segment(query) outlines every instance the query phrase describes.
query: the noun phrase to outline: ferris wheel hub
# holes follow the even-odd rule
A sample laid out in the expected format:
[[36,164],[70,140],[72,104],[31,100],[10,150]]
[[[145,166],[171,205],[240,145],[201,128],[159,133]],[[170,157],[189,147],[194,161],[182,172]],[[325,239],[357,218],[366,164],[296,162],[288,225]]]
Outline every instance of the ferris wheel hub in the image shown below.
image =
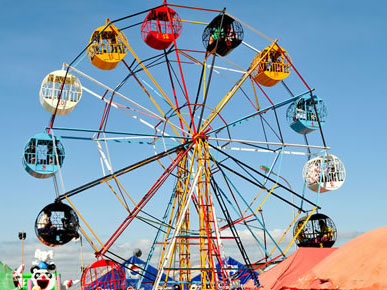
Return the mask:
[[195,144],[198,140],[208,140],[209,136],[204,134],[206,133],[204,132],[205,133],[199,132],[201,133],[197,133],[192,136],[192,140]]

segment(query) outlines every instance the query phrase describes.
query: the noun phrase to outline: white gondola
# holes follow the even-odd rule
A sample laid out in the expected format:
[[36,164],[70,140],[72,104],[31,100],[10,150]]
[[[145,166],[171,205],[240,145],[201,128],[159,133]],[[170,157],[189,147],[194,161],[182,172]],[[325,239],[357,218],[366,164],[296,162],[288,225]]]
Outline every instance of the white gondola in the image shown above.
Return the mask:
[[339,158],[334,155],[330,154],[326,154],[325,157],[322,155],[312,159],[308,161],[305,165],[303,169],[303,177],[305,182],[309,189],[315,192],[325,192],[335,190],[341,187],[345,181],[346,175],[344,165]]
[[[82,91],[82,87],[80,82],[77,77],[69,73],[66,74],[66,70],[58,70],[48,74],[44,79],[41,85],[39,96],[41,105],[49,112],[53,114],[56,112],[57,115],[64,115],[70,113],[75,107],[81,99]],[[58,104],[58,97],[61,91],[62,83],[63,87]],[[66,79],[64,83],[64,81],[66,75]]]

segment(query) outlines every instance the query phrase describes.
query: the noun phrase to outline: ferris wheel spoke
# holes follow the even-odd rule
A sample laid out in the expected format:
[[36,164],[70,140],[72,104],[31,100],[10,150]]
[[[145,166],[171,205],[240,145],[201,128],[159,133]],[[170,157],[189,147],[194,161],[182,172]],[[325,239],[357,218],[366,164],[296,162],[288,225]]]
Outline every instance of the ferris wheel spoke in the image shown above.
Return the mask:
[[[162,115],[165,118],[163,119],[167,119],[166,115],[157,103],[155,99],[153,98],[149,92],[142,83],[136,75],[130,68],[123,59],[123,62],[126,66],[130,72],[130,73],[134,78],[138,84],[144,92],[152,102],[157,109]],[[171,126],[172,130],[174,131],[176,135],[180,135],[179,134],[173,126]],[[166,100],[169,105],[170,103],[170,101]],[[181,129],[182,130],[183,130],[182,126]],[[181,118],[180,121],[181,123]]]
[[[202,66],[200,77],[199,79],[197,91],[194,103],[193,113],[192,114],[193,118],[194,118],[198,102],[201,88],[205,71],[206,56],[205,59],[203,63],[200,63],[198,60],[194,59],[194,60]],[[180,53],[190,59],[192,58],[187,54],[181,51],[180,52]],[[192,124],[193,123],[190,123],[190,127]],[[207,56],[207,53],[206,54]]]
[[[86,78],[108,91],[113,92],[115,90],[102,83],[84,73],[76,68],[66,64],[63,65],[67,67],[73,71]],[[165,121],[165,119],[157,114],[142,106],[136,102],[120,93],[121,92],[115,92],[115,94],[121,97],[132,104],[148,113],[156,118],[156,119]],[[104,99],[99,95],[86,88],[86,92],[87,91],[92,94],[99,97],[99,98]],[[84,85],[82,89],[85,89]]]
[[[280,187],[290,192],[302,200],[306,201],[308,203],[313,206],[317,206],[317,205],[290,189],[280,183],[277,182],[271,178],[261,173],[250,166],[244,163],[232,156],[218,149],[210,144],[210,147],[215,149],[215,150],[228,157],[236,163],[250,170],[273,183],[277,183],[279,187]],[[214,160],[215,163],[242,178],[254,185],[255,185],[260,188],[262,188],[262,186],[254,181],[248,178],[244,175],[223,164],[218,163]],[[295,208],[304,212],[304,210],[300,208],[296,205],[292,203],[280,196],[273,192],[272,195]],[[267,187],[266,190],[268,190]]]
[[[112,102],[111,106],[122,111],[131,116],[138,121],[153,129],[155,129],[160,132],[162,131],[158,129],[153,125],[152,125],[148,122],[142,119],[137,115],[130,112],[131,111],[137,112],[141,114],[145,114],[143,112],[132,109],[124,105],[114,102]],[[180,131],[184,134],[188,134],[189,133],[178,126],[174,124],[169,120],[162,117],[158,118],[157,116],[156,119],[158,120],[167,122],[171,127],[177,134],[176,130]],[[109,103],[109,99],[103,98],[103,97],[84,87],[83,88],[83,89],[99,99],[104,101],[105,103]],[[155,118],[155,117],[151,116],[149,117]],[[166,134],[168,133],[163,133]]]
[[[207,98],[211,81],[212,75],[214,69],[215,59],[216,54],[214,54],[212,60],[210,68],[210,71],[207,83],[207,87],[206,85],[205,90],[203,97],[203,100],[201,109],[200,114],[198,126],[198,130],[200,133],[200,127],[202,120],[206,102],[207,102]],[[225,11],[222,12],[222,17],[220,22],[220,26],[222,26],[223,19],[224,17],[224,13]],[[216,52],[217,45],[218,47],[219,37],[216,41],[215,47],[214,49]],[[208,56],[208,54],[206,53],[204,62],[202,63],[206,63],[206,60]]]
[[282,150],[285,148],[269,149],[250,148],[242,147],[235,147],[227,146],[221,145],[223,146],[214,146],[218,149],[223,150],[237,151],[246,152],[252,152],[269,153],[276,154],[280,151],[282,151],[282,154],[291,155],[296,155],[309,157],[313,155],[312,153],[306,152],[294,151],[290,151]]
[[246,267],[248,267],[250,273],[250,277],[253,279],[255,284],[259,284],[257,277],[255,272],[251,270],[250,266],[251,264],[250,260],[242,243],[239,235],[235,227],[222,196],[219,192],[219,187],[215,180],[213,176],[211,176],[211,185],[212,187],[219,204],[226,219],[237,244],[237,246],[244,260]]
[[167,101],[170,106],[177,114],[179,118],[185,125],[188,130],[192,132],[191,128],[188,125],[185,120],[176,110],[176,108],[170,100],[166,94],[161,88],[159,84],[157,83],[155,79],[141,61],[135,53],[133,49],[131,47],[126,39],[123,40],[126,46],[133,56],[137,61],[143,69],[144,71],[152,81],[159,91]]
[[[262,59],[268,54],[269,50],[267,52],[260,57],[260,60],[253,64],[246,72],[241,78],[241,79],[237,81],[233,87],[220,102],[215,109],[214,112],[211,113],[203,124],[199,131],[202,132],[210,125],[213,120],[220,112],[229,101],[239,88],[244,82],[251,74],[256,68],[259,64]],[[271,49],[276,44],[275,40],[270,47]]]
[[[176,56],[179,68],[180,75],[184,90],[184,94],[188,108],[190,117],[190,121],[192,125],[193,133],[196,134],[196,129],[194,123],[193,115],[191,106],[188,93],[186,84],[181,65],[179,54],[177,48],[176,39],[175,34],[172,34],[173,46],[175,49]],[[172,18],[171,13],[169,9],[167,9],[167,14],[169,23],[169,27],[173,32],[172,22]],[[167,56],[166,57],[168,69],[169,71],[169,64]],[[176,105],[178,111],[178,105],[176,100]],[[190,129],[190,127],[187,128]]]
[[[236,188],[234,185],[225,173],[223,169],[217,164],[217,165],[228,188],[228,189],[234,198],[234,204],[236,204],[237,203],[233,193],[233,190],[235,190],[240,198],[251,212],[255,219],[269,236],[274,244],[277,245],[277,244],[270,234],[266,229],[264,225],[249,206],[247,202]],[[245,220],[241,220],[249,231],[253,237],[257,242],[261,248],[266,254],[266,256],[270,256],[267,250],[258,238],[251,229],[251,228],[247,223]],[[240,210],[236,213],[239,215],[240,219],[243,219],[243,214],[241,210],[239,209]],[[218,188],[222,193],[225,198],[226,196],[223,191],[219,188]],[[231,205],[231,201],[227,201],[230,203]],[[212,160],[216,163],[214,159]]]
[[[98,133],[104,133],[104,136],[108,135],[119,135],[115,137],[97,137],[93,136],[89,137],[71,136],[67,136],[63,135],[59,136],[64,139],[84,140],[97,142],[100,141],[108,141],[126,143],[134,143],[143,144],[154,145],[155,140],[162,138],[163,139],[168,139],[172,140],[176,143],[181,143],[185,141],[190,139],[189,137],[175,136],[171,136],[165,133],[164,135],[160,134],[146,134],[129,132],[111,131],[105,131],[90,129],[68,128],[56,127],[52,128],[59,131],[65,131],[87,133],[93,133],[94,135]],[[146,142],[147,139],[153,140],[152,141]],[[135,140],[140,140],[136,142]]]
[[[171,72],[172,67],[171,66],[166,53],[165,54],[165,50],[164,49],[164,54],[168,70],[168,73],[171,85],[174,98],[176,107],[178,112],[178,113],[182,113],[180,111],[180,107],[178,103],[177,97],[173,80]],[[180,126],[183,130],[183,124],[181,119],[179,119],[180,125]],[[189,107],[190,109],[190,104]],[[176,78],[176,75],[175,76]],[[180,86],[180,83],[179,84]],[[185,86],[185,83],[184,84]]]
[[[114,93],[120,96],[126,100],[147,112],[151,114],[150,116],[155,118],[159,120],[167,122],[170,126],[176,130],[182,130],[183,134],[187,134],[187,132],[183,130],[178,126],[174,124],[167,119],[164,118],[157,115],[151,111],[140,105],[118,92]],[[158,129],[146,121],[140,118],[136,115],[125,110],[125,108],[129,109],[131,109],[126,106],[124,106],[114,102],[112,102],[112,106],[117,109],[121,110],[130,115],[135,119],[139,121],[147,126],[160,132],[162,131]],[[109,103],[109,100],[92,91],[85,87],[83,87],[83,89],[92,95],[98,98],[106,103]],[[86,77],[91,79],[104,88],[112,92],[114,91],[114,90],[91,78],[81,72],[77,70],[76,70],[79,74],[83,75]],[[143,112],[137,111],[141,114]],[[167,135],[169,134],[165,133],[163,133]]]
[[70,197],[91,188],[104,182],[112,179],[119,176],[141,167],[150,163],[156,161],[161,158],[168,156],[173,153],[183,149],[191,145],[188,143],[186,144],[182,144],[168,150],[155,155],[126,167],[123,168],[116,171],[112,174],[107,175],[92,181],[58,196],[57,200],[61,201],[67,197]]
[[287,143],[269,142],[250,140],[231,139],[225,138],[218,138],[210,137],[207,139],[214,141],[219,141],[235,143],[247,144],[258,145],[271,145],[281,147],[292,147],[307,148],[324,150],[328,150],[331,148],[317,145],[311,145],[299,144]]
[[219,132],[225,128],[234,127],[241,124],[246,121],[247,121],[252,118],[254,118],[269,111],[275,109],[273,108],[278,108],[286,105],[305,95],[309,94],[312,91],[308,91],[301,94],[284,101],[283,101],[271,106],[248,115],[237,120],[229,123],[226,125],[213,130],[207,134],[211,134],[215,132]]
[[177,156],[156,182],[144,196],[141,200],[136,206],[130,213],[129,215],[109,239],[102,248],[96,256],[100,256],[104,254],[112,245],[133,220],[146,204],[154,195],[157,191],[170,175],[175,168],[178,164],[178,163],[192,147],[195,144],[191,143],[186,149],[181,150]]

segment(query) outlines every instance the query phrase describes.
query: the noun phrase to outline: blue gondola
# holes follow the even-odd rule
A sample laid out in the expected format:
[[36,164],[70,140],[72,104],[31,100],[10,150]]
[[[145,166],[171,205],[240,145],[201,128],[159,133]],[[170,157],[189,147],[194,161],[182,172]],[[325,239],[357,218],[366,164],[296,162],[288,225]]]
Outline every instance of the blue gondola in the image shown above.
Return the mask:
[[[58,168],[62,166],[65,155],[64,147],[60,141],[61,138],[55,137],[55,145],[50,134],[44,133],[40,133],[32,137],[26,145],[24,150],[23,163],[25,170],[31,175],[37,178],[47,178],[53,176],[57,172]],[[57,155],[56,157],[54,148],[56,148]]]
[[317,96],[313,95],[313,99],[309,94],[298,99],[292,103],[289,107],[287,111],[287,119],[289,124],[292,129],[298,133],[303,134],[307,134],[319,128],[319,126],[315,110],[313,104],[314,100],[316,108],[321,127],[325,124],[327,116],[327,109],[325,103]]

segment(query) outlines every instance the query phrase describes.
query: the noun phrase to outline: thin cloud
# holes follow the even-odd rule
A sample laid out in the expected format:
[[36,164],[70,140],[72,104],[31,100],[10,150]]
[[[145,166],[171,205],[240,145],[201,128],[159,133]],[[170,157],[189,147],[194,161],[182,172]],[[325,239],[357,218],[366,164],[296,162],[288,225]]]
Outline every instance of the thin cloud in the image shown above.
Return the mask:
[[[62,280],[73,279],[73,280],[80,279],[82,265],[87,266],[96,261],[94,254],[88,245],[81,246],[80,240],[73,242],[61,247],[53,248],[44,245],[37,241],[24,241],[23,259],[26,266],[26,271],[29,271],[33,261],[35,260],[34,255],[36,248],[43,251],[54,250],[54,261],[57,267],[57,271],[62,274]],[[132,256],[135,249],[140,248],[143,254],[140,259],[146,259],[152,244],[152,240],[143,239],[118,244],[111,248],[112,252],[126,259]],[[1,261],[15,270],[21,263],[21,243],[16,243],[12,241],[4,241],[0,250]],[[238,232],[251,262],[254,262],[264,257],[264,251],[260,247],[258,243],[248,230],[242,230]],[[239,251],[234,241],[228,239],[223,242],[226,256],[231,256],[242,261]],[[338,247],[363,233],[361,232],[339,232],[335,247]],[[278,241],[284,233],[284,229],[274,229],[269,232],[275,241]],[[192,265],[199,265],[199,254],[196,248],[191,254]],[[283,239],[280,246],[283,248],[288,245],[292,238],[292,233],[289,232]],[[160,255],[161,247],[157,247],[151,262],[153,265],[157,264],[157,259]],[[262,245],[264,245],[264,236],[263,232],[258,230],[253,232],[255,236],[259,239]],[[267,234],[266,239],[266,246],[269,252],[274,248],[274,244]],[[287,254],[288,256],[297,249],[293,245]],[[223,231],[222,236],[231,236],[231,232],[227,231]],[[280,253],[276,250],[274,256]]]

